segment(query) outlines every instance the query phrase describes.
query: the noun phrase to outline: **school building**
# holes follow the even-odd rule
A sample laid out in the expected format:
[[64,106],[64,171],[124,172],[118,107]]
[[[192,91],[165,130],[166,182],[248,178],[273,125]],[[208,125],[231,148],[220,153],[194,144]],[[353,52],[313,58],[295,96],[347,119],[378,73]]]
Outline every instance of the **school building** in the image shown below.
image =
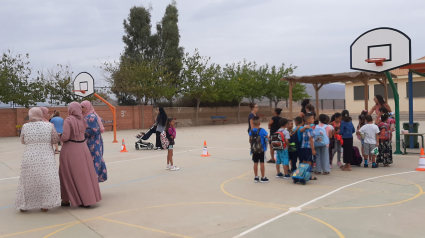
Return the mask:
[[[346,109],[355,115],[359,114],[363,110],[365,109],[365,85],[361,82],[351,83],[353,82],[345,82],[345,93]],[[396,69],[389,72],[398,77],[393,79],[399,95],[400,112],[408,112],[409,108],[408,99],[409,96],[408,91],[408,69]],[[425,112],[425,77],[413,74],[413,96],[414,100],[413,107],[414,112]],[[368,84],[368,95],[369,99],[368,104],[369,105],[368,112],[375,104],[373,100],[375,95],[381,95],[385,99],[385,89],[377,80],[370,80]],[[388,97],[388,102],[392,110],[395,110],[394,95],[391,86],[387,83]],[[425,60],[425,55],[424,57],[417,60]]]

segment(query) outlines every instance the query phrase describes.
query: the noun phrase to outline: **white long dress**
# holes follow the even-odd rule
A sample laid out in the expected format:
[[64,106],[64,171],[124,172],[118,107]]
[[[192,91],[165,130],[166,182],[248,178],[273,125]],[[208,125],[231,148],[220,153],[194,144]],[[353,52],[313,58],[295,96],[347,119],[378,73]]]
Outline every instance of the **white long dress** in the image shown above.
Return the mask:
[[16,209],[20,209],[25,210],[42,208],[47,209],[61,205],[60,183],[58,171],[58,167],[55,160],[54,151],[52,145],[58,143],[59,137],[52,123],[39,121],[41,122],[32,122],[24,124],[21,131],[21,143],[26,145],[22,159],[21,174],[15,200]]

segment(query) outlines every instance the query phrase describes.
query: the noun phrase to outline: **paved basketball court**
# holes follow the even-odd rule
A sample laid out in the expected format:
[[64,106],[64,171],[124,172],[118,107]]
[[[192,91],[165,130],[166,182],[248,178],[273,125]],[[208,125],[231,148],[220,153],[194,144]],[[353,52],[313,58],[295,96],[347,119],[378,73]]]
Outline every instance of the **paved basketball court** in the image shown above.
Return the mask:
[[[241,234],[244,237],[424,237],[422,229],[425,215],[423,190],[425,178],[425,173],[413,172],[418,163],[418,155],[395,156],[393,165],[387,168],[381,167],[377,169],[355,167],[350,173],[334,168],[328,176],[318,175],[318,181],[309,181],[306,185],[294,184],[289,180],[275,178],[275,164],[266,164],[266,174],[271,182],[265,184],[253,183],[252,162],[250,158],[245,124],[239,125],[224,125],[184,128],[177,128],[177,135],[174,160],[180,171],[174,172],[165,170],[166,151],[134,150],[136,130],[118,131],[118,138],[126,141],[128,153],[119,153],[122,144],[112,144],[112,132],[104,133],[105,155],[108,171],[108,181],[101,183],[102,201],[90,209],[76,208],[55,208],[46,213],[36,210],[21,213],[13,207],[20,168],[21,157],[24,146],[20,144],[18,138],[0,138],[0,237],[183,237],[234,237]],[[208,142],[210,157],[201,157],[204,139]],[[153,135],[149,141],[155,141]],[[359,142],[355,139],[357,147]]]

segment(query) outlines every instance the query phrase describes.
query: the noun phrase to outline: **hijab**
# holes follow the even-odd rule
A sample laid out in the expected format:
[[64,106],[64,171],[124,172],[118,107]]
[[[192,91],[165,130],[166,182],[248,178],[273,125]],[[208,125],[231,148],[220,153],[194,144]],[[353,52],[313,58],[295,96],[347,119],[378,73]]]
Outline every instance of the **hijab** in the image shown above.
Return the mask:
[[29,117],[29,121],[32,122],[44,121],[43,120],[43,113],[41,109],[37,107],[33,107],[35,108],[31,108],[28,113]]
[[93,106],[92,105],[89,101],[83,101],[82,103],[81,101],[81,106],[86,108],[86,112],[82,114],[84,118],[91,114],[95,114],[97,118],[98,123],[100,128],[100,132],[102,133],[106,130],[105,129],[103,125],[102,120],[99,116],[95,111]]
[[163,108],[161,106],[159,109],[159,113],[157,118],[157,122],[161,121],[162,126],[165,126],[167,122],[168,117]]
[[49,120],[47,120],[47,118],[49,110],[45,107],[38,107],[41,109],[44,121],[47,122],[49,122]]
[[69,123],[72,129],[75,136],[79,136],[81,130],[84,133],[87,126],[82,114],[82,110],[81,105],[77,102],[73,102],[69,105],[68,110],[69,115],[66,119]]

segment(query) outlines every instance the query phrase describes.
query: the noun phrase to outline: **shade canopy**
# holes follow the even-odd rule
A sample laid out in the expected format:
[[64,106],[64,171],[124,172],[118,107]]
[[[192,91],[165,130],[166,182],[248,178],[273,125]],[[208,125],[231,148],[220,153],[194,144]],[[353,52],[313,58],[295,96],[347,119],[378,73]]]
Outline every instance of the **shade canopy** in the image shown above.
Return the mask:
[[[318,92],[323,85],[331,83],[335,83],[340,82],[340,83],[353,82],[362,82],[365,86],[365,108],[368,108],[368,82],[373,79],[377,80],[381,84],[384,86],[385,92],[385,98],[388,102],[387,79],[384,73],[357,72],[345,72],[347,73],[325,74],[306,76],[288,76],[281,79],[289,82],[289,99],[290,103],[289,106],[290,118],[293,118],[292,107],[292,90],[296,83],[312,84],[316,92],[316,111],[319,115],[319,101]],[[394,78],[397,78],[397,76],[393,74],[390,75]]]

